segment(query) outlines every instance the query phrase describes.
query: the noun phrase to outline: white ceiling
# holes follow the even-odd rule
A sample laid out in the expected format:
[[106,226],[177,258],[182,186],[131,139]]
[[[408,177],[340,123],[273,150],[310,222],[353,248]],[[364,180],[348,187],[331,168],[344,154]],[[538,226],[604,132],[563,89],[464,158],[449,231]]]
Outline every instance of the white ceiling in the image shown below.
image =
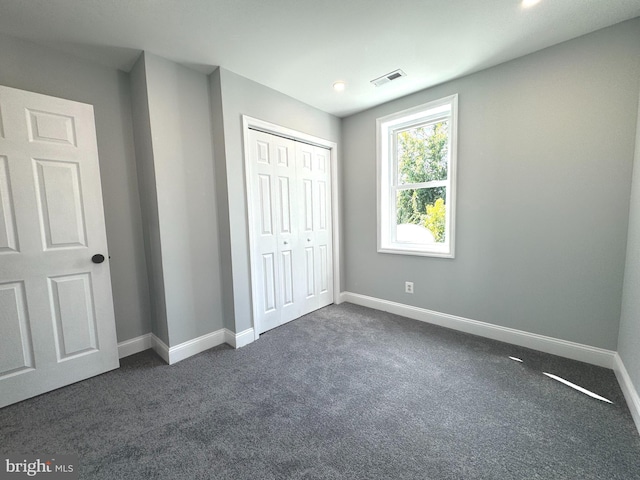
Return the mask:
[[[220,66],[335,115],[344,116],[402,96],[640,15],[640,0],[543,0],[531,9],[522,9],[519,0],[65,0],[0,0],[0,32],[50,46],[113,67],[129,70],[142,49],[209,73]],[[408,76],[381,87],[374,87],[369,81],[398,68],[404,69]],[[331,85],[337,80],[347,81],[347,89],[341,93],[334,92]]]

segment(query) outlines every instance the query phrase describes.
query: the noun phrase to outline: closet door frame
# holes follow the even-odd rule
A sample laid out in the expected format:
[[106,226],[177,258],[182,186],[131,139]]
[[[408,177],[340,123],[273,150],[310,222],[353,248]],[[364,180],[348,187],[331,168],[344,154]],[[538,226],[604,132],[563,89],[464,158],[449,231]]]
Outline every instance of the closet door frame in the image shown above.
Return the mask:
[[256,238],[254,218],[253,203],[255,192],[252,191],[252,165],[250,157],[249,130],[255,130],[300,142],[324,148],[330,151],[331,187],[331,210],[332,242],[333,287],[333,297],[335,305],[341,303],[340,288],[340,205],[338,175],[337,143],[318,137],[307,134],[269,122],[245,115],[242,116],[243,128],[244,160],[245,174],[245,196],[247,208],[246,217],[247,227],[249,234],[249,250],[252,304],[252,322],[255,340],[259,338],[260,327],[257,323],[259,318],[256,299],[256,290],[259,286],[254,250]]

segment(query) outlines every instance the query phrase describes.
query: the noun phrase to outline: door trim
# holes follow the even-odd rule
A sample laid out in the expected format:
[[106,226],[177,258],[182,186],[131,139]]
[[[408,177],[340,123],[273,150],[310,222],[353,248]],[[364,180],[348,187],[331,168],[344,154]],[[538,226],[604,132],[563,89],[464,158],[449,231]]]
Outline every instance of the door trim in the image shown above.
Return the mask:
[[255,243],[255,233],[253,229],[253,195],[250,187],[251,183],[251,170],[249,136],[249,130],[255,130],[324,148],[330,150],[331,174],[331,208],[333,263],[333,296],[335,304],[340,304],[340,203],[338,173],[337,143],[246,115],[242,115],[245,177],[245,197],[247,208],[247,224],[249,236],[249,249],[250,271],[252,319],[255,341],[259,338],[259,329],[257,323],[258,316],[256,310],[255,293],[257,273],[255,269],[255,260],[253,250]]

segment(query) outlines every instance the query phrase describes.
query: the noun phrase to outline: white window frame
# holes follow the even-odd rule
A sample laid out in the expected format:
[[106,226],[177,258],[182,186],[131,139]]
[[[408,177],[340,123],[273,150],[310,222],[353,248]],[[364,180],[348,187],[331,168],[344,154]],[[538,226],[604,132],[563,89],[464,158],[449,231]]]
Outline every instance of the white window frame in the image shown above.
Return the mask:
[[[397,254],[454,258],[455,234],[457,143],[457,116],[458,94],[450,96],[376,119],[377,143],[377,158],[378,196],[377,208],[378,224],[378,252]],[[395,238],[396,230],[396,197],[398,176],[397,157],[395,150],[395,133],[416,126],[433,123],[445,119],[449,119],[449,159],[447,180],[430,182],[413,185],[403,185],[402,188],[424,188],[445,186],[447,190],[447,199],[445,235],[445,242],[440,244],[417,244],[397,242]]]

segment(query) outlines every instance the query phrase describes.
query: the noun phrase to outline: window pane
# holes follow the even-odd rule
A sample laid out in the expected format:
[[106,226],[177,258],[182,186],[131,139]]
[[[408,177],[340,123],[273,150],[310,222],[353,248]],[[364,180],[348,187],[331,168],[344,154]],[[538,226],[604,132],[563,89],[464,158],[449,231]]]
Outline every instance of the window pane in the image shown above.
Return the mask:
[[446,227],[446,187],[398,190],[396,198],[396,241],[402,243],[423,244],[444,243]]
[[447,179],[447,174],[449,158],[449,121],[442,121],[437,123],[415,127],[396,133],[398,168],[398,185],[420,183]]

